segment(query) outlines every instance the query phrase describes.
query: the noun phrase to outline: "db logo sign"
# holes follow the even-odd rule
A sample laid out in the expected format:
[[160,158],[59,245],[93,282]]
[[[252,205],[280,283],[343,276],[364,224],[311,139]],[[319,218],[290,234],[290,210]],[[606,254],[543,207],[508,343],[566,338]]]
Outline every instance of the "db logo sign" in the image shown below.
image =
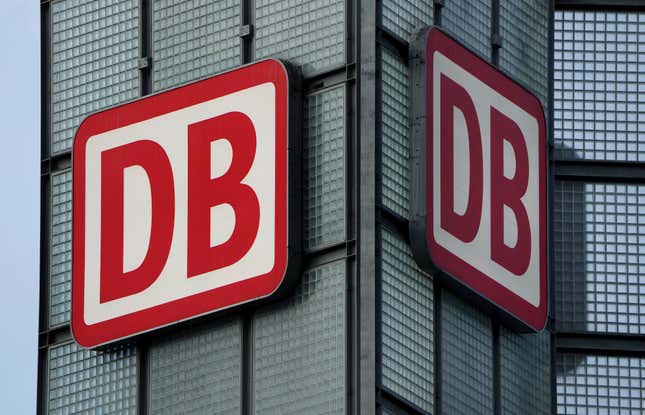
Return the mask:
[[91,115],[81,125],[75,137],[73,152],[73,261],[72,328],[77,342],[86,347],[93,347],[169,324],[272,295],[289,283],[296,265],[300,230],[296,189],[299,175],[297,141],[289,134],[299,130],[293,108],[289,72],[280,61],[268,60]]
[[421,34],[411,52],[413,124],[413,189],[411,231],[414,253],[418,263],[429,272],[440,270],[439,276],[445,276],[448,284],[484,298],[486,305],[493,306],[515,326],[522,329],[541,330],[546,324],[548,308],[547,283],[546,188],[546,123],[539,100],[520,86],[437,29],[430,29]]

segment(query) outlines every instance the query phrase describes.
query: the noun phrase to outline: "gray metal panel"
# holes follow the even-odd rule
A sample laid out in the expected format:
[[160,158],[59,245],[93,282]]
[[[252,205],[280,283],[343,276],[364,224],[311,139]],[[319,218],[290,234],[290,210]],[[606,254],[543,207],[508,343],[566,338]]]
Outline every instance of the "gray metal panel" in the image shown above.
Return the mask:
[[153,10],[152,21],[153,55],[153,89],[157,91],[178,85],[241,65],[239,30],[241,21],[239,0],[221,0],[216,2],[205,0],[154,0],[152,6]]
[[149,406],[150,414],[202,414],[206,415],[239,413],[241,400],[241,366],[242,362],[241,349],[242,326],[239,318],[231,321],[197,329],[193,328],[180,331],[167,337],[159,339],[149,346],[149,381],[150,399]]
[[137,415],[137,380],[136,357],[134,348],[126,347],[104,352],[93,351],[82,349],[73,342],[49,348],[48,389],[48,414],[84,414],[93,415],[124,414]]
[[256,414],[344,414],[346,406],[346,323],[345,300],[345,261],[337,261],[307,271],[296,291],[290,298],[279,304],[269,306],[258,310],[253,320],[254,338],[253,368],[254,372],[254,398]]
[[139,89],[138,58],[138,0],[119,0],[108,3],[104,1],[66,0],[51,3],[52,19],[52,66],[51,70],[52,120],[51,153],[55,154],[69,150],[72,145],[73,134],[85,116],[100,109],[137,97]]

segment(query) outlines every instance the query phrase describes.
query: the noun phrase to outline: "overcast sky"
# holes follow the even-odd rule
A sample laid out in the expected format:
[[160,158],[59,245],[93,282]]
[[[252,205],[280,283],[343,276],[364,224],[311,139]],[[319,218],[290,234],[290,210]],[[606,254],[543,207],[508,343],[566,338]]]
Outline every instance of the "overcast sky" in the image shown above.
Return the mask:
[[0,392],[1,412],[7,414],[34,414],[36,405],[37,332],[39,245],[39,155],[40,149],[39,88],[39,8],[37,0],[0,0],[0,150],[0,283]]

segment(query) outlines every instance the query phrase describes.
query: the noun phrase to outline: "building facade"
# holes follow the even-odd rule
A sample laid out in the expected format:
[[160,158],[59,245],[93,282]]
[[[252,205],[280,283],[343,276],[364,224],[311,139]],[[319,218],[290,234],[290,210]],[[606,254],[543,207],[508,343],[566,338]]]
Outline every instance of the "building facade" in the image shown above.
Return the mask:
[[[42,0],[42,204],[38,414],[484,414],[637,414],[645,410],[645,186],[645,8],[636,1],[543,0],[369,0],[356,2],[347,0]],[[137,337],[119,345],[94,351],[77,346],[70,332],[71,270],[71,149],[75,128],[92,112],[268,57],[279,57],[299,66],[303,75],[302,130],[304,265],[299,285],[288,298],[263,306],[250,305]],[[549,122],[551,311],[548,329],[536,334],[520,334],[510,330],[418,269],[411,255],[408,230],[410,149],[408,42],[420,26],[436,25],[534,93],[541,101]]]

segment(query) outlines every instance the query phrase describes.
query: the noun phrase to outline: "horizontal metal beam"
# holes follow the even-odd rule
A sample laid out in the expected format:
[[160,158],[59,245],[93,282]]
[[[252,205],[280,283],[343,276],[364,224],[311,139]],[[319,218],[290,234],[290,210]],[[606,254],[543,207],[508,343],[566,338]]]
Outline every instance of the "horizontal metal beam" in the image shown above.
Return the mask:
[[626,11],[631,10],[645,10],[645,5],[642,0],[555,0],[555,5],[556,9],[586,9],[603,10],[601,9]]
[[645,337],[636,335],[609,334],[599,333],[555,333],[555,347],[558,352],[581,353],[587,354],[602,355],[641,356],[645,356]]
[[560,179],[584,181],[632,182],[640,182],[645,183],[645,163],[629,162],[595,161],[571,160],[554,160],[554,172],[556,179]]

